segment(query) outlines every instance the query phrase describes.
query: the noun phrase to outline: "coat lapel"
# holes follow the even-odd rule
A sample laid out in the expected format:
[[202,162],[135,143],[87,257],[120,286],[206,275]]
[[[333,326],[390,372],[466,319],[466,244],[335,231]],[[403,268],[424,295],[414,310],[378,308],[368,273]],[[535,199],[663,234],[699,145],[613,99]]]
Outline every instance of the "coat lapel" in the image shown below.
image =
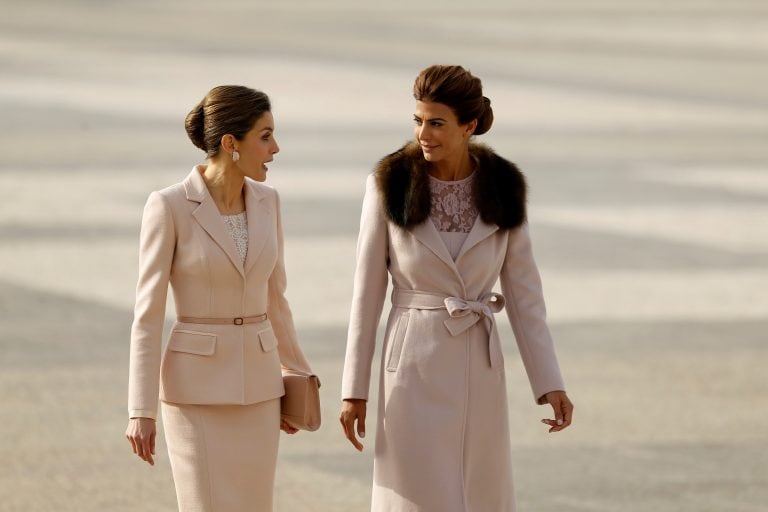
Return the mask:
[[457,262],[473,247],[494,233],[499,229],[498,225],[485,223],[478,214],[473,226],[464,243],[456,259]]
[[273,224],[272,212],[268,209],[264,201],[265,197],[264,191],[250,185],[247,179],[245,184],[246,190],[245,194],[246,212],[248,228],[248,247],[244,270],[246,275],[249,272],[261,253],[266,243],[270,228]]
[[220,213],[204,182],[198,167],[196,166],[184,182],[184,185],[188,200],[200,203],[192,213],[194,218],[216,243],[227,255],[237,270],[244,276],[244,269],[238,252],[233,239],[227,230]]
[[429,249],[448,266],[460,277],[457,267],[439,233],[430,219],[429,219],[411,228],[411,233],[424,245]]

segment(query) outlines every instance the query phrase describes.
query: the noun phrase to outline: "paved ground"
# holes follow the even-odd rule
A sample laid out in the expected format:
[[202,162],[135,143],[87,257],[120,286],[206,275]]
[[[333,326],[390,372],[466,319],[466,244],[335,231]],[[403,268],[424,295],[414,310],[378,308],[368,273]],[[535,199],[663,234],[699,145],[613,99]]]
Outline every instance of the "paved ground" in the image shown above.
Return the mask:
[[322,377],[326,425],[315,434],[284,438],[276,493],[277,511],[365,511],[370,490],[371,449],[360,456],[345,443],[335,425],[359,209],[364,179],[375,160],[410,137],[410,86],[419,69],[434,62],[461,62],[482,77],[497,114],[494,128],[482,139],[519,164],[530,178],[533,236],[561,361],[577,411],[574,428],[549,437],[538,422],[546,411],[533,405],[509,328],[501,321],[507,356],[512,435],[519,511],[754,512],[768,510],[768,338],[768,7],[761,1],[491,2],[381,2],[377,5],[349,1],[242,3],[45,1],[3,2],[0,24],[0,358],[0,509],[10,511],[174,511],[175,501],[164,443],[160,443],[157,467],[150,468],[131,455],[124,439],[128,333],[136,274],[136,247],[141,208],[149,191],[180,180],[200,157],[183,134],[182,118],[213,84],[246,83],[271,93],[282,150],[268,178],[283,193],[291,299],[305,348]]

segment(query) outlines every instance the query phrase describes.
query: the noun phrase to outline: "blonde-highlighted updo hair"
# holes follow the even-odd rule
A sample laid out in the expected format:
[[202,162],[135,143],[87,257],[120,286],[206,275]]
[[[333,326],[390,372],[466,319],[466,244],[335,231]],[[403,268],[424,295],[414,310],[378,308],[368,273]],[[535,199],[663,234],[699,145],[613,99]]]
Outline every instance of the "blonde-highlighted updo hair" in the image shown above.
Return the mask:
[[477,126],[473,134],[480,135],[485,133],[491,128],[493,121],[493,112],[488,98],[483,96],[481,80],[460,66],[433,65],[421,71],[415,81],[413,90],[414,98],[418,101],[441,103],[451,108],[457,117],[460,124],[465,124],[475,119],[477,120]]
[[219,152],[222,136],[230,134],[238,140],[242,140],[247,132],[251,130],[259,118],[266,112],[271,110],[270,100],[265,93],[244,86],[234,85],[225,85],[215,87],[190,111],[185,120],[185,128],[190,139],[195,146],[203,150],[209,158],[215,156]]

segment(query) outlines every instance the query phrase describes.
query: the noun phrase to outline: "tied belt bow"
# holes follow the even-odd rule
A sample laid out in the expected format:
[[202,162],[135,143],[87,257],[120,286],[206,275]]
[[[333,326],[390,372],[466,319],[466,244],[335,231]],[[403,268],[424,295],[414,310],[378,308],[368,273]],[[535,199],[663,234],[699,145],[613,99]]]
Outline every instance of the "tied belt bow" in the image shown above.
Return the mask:
[[467,300],[462,298],[427,292],[393,289],[392,302],[394,306],[422,310],[447,310],[449,318],[445,320],[444,324],[452,336],[456,336],[466,331],[482,319],[489,337],[488,341],[489,349],[489,361],[491,368],[501,370],[503,360],[499,336],[495,326],[494,313],[498,312],[505,306],[505,299],[501,294],[490,292],[485,293],[477,300]]

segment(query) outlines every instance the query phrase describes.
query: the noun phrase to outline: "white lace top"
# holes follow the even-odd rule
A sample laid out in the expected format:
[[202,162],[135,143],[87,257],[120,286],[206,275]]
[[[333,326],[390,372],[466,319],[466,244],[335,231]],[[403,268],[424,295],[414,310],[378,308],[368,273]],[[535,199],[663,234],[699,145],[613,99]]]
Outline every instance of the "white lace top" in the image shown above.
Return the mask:
[[234,215],[222,215],[222,218],[228,230],[234,241],[242,263],[244,264],[246,259],[248,243],[248,228],[246,212]]
[[473,188],[476,175],[473,171],[471,175],[461,180],[453,181],[443,181],[430,176],[431,209],[430,216],[431,220],[440,234],[449,251],[454,259],[458,256],[462,246],[473,226],[478,215],[478,211],[473,200]]

